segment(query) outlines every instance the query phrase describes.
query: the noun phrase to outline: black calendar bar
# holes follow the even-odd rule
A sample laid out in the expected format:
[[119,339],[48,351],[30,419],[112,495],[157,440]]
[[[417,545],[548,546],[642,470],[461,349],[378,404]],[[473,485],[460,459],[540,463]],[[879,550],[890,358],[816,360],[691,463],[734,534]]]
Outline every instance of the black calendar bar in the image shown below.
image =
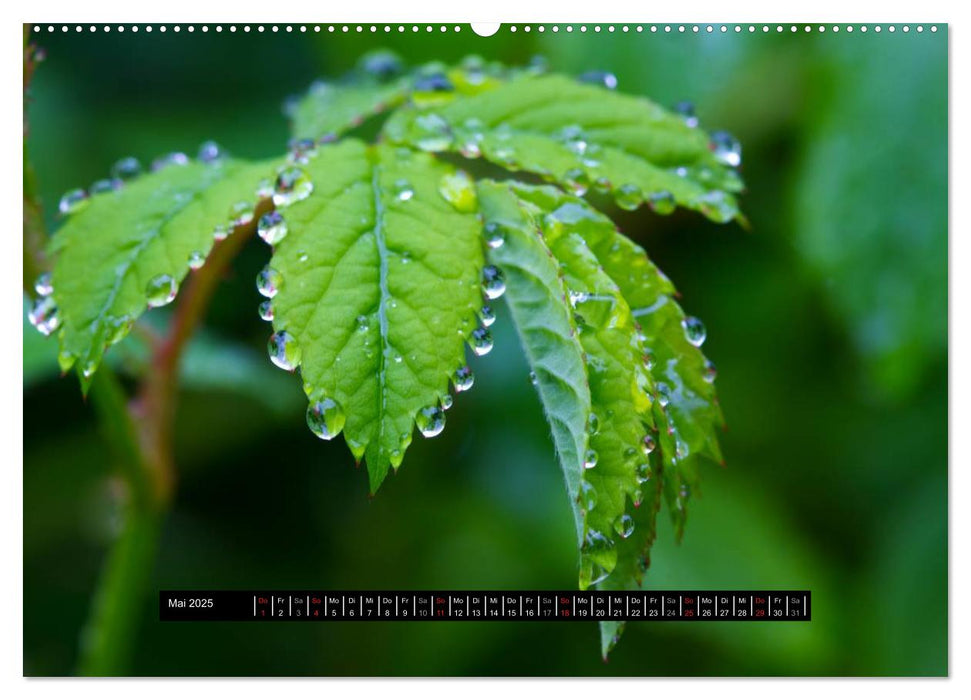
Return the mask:
[[162,621],[457,621],[811,621],[811,595],[809,591],[588,591],[300,591],[178,591],[159,592],[159,617]]

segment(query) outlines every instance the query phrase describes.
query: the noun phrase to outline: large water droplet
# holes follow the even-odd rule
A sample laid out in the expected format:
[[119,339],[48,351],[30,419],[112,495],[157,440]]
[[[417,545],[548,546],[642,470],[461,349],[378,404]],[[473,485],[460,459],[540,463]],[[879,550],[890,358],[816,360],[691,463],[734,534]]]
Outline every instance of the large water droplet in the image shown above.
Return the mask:
[[177,152],[172,152],[159,157],[152,162],[151,169],[153,172],[158,171],[170,166],[186,166],[189,162],[189,158],[185,153]]
[[124,315],[120,317],[108,317],[106,320],[107,334],[106,341],[108,345],[112,345],[116,344],[125,338],[130,332],[134,325],[134,318],[130,316]]
[[124,181],[130,180],[141,174],[142,170],[141,164],[135,157],[127,157],[119,160],[113,165],[110,172],[112,177]]
[[258,273],[256,281],[257,288],[260,294],[267,298],[273,298],[278,292],[282,284],[282,275],[275,269],[267,265]]
[[583,466],[586,469],[592,469],[597,466],[598,460],[598,455],[596,451],[592,449],[589,449],[585,452]]
[[439,406],[435,405],[426,407],[420,410],[415,417],[416,424],[419,430],[424,437],[429,438],[439,435],[443,430],[445,426],[445,411]]
[[615,202],[619,208],[629,211],[636,210],[643,202],[643,195],[639,186],[629,183],[621,186],[615,191]]
[[590,184],[590,178],[586,171],[580,168],[570,168],[563,174],[563,179],[570,192],[577,196],[583,196],[588,191]]
[[488,265],[483,268],[483,275],[482,288],[485,295],[488,299],[493,300],[502,296],[506,289],[504,276],[499,268],[492,265]]
[[674,111],[682,117],[686,125],[690,128],[694,128],[698,126],[699,122],[695,112],[695,107],[693,103],[689,101],[679,101],[674,107]]
[[598,417],[595,413],[591,413],[588,417],[587,422],[587,431],[588,435],[593,436],[598,435],[600,427],[600,422]]
[[467,366],[463,366],[455,371],[452,378],[453,384],[457,392],[462,392],[471,389],[474,383],[474,375],[471,369]]
[[202,252],[198,251],[193,251],[190,255],[187,262],[189,268],[194,271],[200,269],[205,264],[206,258]]
[[272,334],[268,342],[268,351],[271,361],[277,366],[287,371],[293,371],[300,364],[301,356],[301,352],[295,338],[286,331],[282,330]]
[[446,93],[454,90],[454,85],[443,72],[433,72],[421,75],[416,78],[413,86],[414,91],[420,93]]
[[590,512],[596,507],[597,501],[597,493],[595,488],[587,481],[581,481],[579,489],[579,494],[578,501],[585,512]]
[[274,314],[271,300],[267,299],[260,303],[258,309],[258,313],[261,319],[268,322],[272,321],[274,317]]
[[403,69],[403,64],[401,60],[394,52],[386,50],[379,50],[370,52],[361,58],[359,63],[364,72],[379,82],[384,82],[400,75]]
[[208,140],[200,145],[198,153],[198,160],[204,163],[212,163],[219,160],[224,154],[223,150],[216,141]]
[[697,317],[689,316],[680,321],[684,330],[686,339],[696,347],[700,347],[704,342],[706,338],[706,330],[704,325]]
[[176,281],[169,275],[163,273],[152,278],[148,283],[145,290],[148,307],[155,308],[167,305],[173,301],[177,294],[177,286]]
[[447,411],[452,407],[453,403],[453,397],[449,394],[445,394],[441,399],[441,405],[443,409]]
[[648,482],[652,476],[652,470],[649,464],[645,463],[641,463],[636,468],[636,475],[638,482],[642,484]]
[[612,90],[616,89],[618,82],[616,76],[608,71],[586,71],[577,78],[581,82],[599,86]]
[[35,292],[40,296],[45,297],[51,295],[53,291],[52,276],[50,272],[44,272],[36,279],[34,286]]
[[676,206],[676,202],[672,193],[668,191],[660,191],[652,194],[648,197],[648,202],[653,211],[661,215],[668,215],[674,212]]
[[60,198],[58,209],[62,215],[74,214],[84,208],[89,203],[88,195],[85,190],[78,188],[67,192]]
[[313,182],[303,170],[297,167],[286,167],[279,172],[275,183],[272,197],[275,207],[286,207],[309,196],[313,190]]
[[733,136],[729,133],[725,131],[716,131],[711,134],[711,142],[710,147],[716,159],[721,163],[730,167],[738,167],[741,163],[741,156],[742,150],[740,142]]
[[488,328],[493,325],[496,319],[495,311],[488,305],[483,305],[480,310],[479,317],[483,326]]
[[438,152],[446,150],[451,144],[453,139],[449,124],[440,115],[433,113],[419,115],[414,121],[416,133],[415,144],[422,150],[430,152]]
[[240,201],[231,206],[229,216],[233,227],[244,226],[249,224],[253,219],[255,212],[255,207],[250,201]]
[[593,556],[600,554],[606,553],[613,549],[615,545],[613,541],[598,531],[591,528],[587,533],[584,543],[583,548],[584,553]]
[[277,211],[272,211],[263,215],[259,220],[257,231],[259,236],[269,245],[277,245],[287,234],[288,230],[286,222],[283,216]]
[[477,328],[472,333],[470,343],[474,353],[479,356],[487,355],[492,350],[494,342],[491,334],[487,328]]
[[614,530],[619,536],[625,539],[629,537],[633,533],[635,525],[633,518],[630,515],[625,513],[619,516],[614,522]]
[[114,191],[118,189],[122,186],[122,182],[120,180],[110,179],[99,179],[93,183],[89,189],[89,195],[92,196]]
[[656,442],[653,436],[649,435],[645,435],[642,441],[642,449],[645,455],[649,455],[655,450],[656,446]]
[[56,330],[60,326],[60,321],[58,308],[52,296],[45,296],[37,299],[28,314],[28,318],[31,324],[43,335],[48,336]]
[[325,398],[316,401],[312,400],[307,409],[306,418],[308,426],[316,436],[324,440],[331,440],[341,432],[345,424],[346,416],[341,406],[336,400],[329,398]]
[[485,225],[484,230],[486,241],[488,246],[493,249],[498,249],[504,244],[506,235],[504,227],[500,224],[496,222],[490,222]]

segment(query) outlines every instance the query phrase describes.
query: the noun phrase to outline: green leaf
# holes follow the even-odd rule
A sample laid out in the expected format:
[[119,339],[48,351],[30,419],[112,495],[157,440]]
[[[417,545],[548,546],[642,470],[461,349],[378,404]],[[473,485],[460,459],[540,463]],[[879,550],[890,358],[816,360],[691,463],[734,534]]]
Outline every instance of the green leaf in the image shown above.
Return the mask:
[[273,175],[273,163],[221,159],[211,162],[191,162],[184,165],[172,165],[132,181],[117,189],[94,196],[66,221],[53,239],[51,248],[58,254],[52,275],[53,297],[60,323],[60,364],[63,372],[76,365],[84,387],[88,384],[107,347],[123,339],[133,323],[150,305],[157,306],[172,301],[179,284],[190,270],[189,259],[204,260],[214,244],[214,231],[218,226],[230,231],[233,221],[244,221],[253,215],[256,190],[262,179]]
[[275,333],[271,341],[283,366],[299,366],[309,400],[308,421],[319,436],[331,438],[342,430],[355,458],[366,458],[372,493],[379,487],[390,467],[398,467],[411,440],[416,418],[424,433],[433,433],[445,416],[439,405],[448,393],[448,381],[465,362],[464,345],[475,328],[482,299],[480,284],[483,256],[474,187],[467,176],[423,153],[349,140],[338,145],[322,147],[304,169],[314,188],[311,194],[285,211],[288,234],[276,247],[271,261],[272,277],[280,276],[279,291],[272,299]]
[[669,213],[676,204],[700,211],[718,223],[741,217],[734,194],[743,188],[737,173],[725,164],[733,158],[714,145],[708,134],[648,100],[617,93],[562,76],[519,73],[508,82],[494,82],[495,88],[471,96],[457,95],[452,100],[420,109],[401,109],[389,119],[384,131],[393,142],[411,144],[428,151],[454,150],[470,156],[479,155],[511,171],[525,170],[560,184],[580,195],[590,186],[610,191],[622,208],[635,208],[646,200],[660,213]]
[[[678,538],[683,531],[686,501],[697,482],[697,461],[703,457],[721,459],[714,430],[722,422],[707,361],[685,332],[683,312],[672,299],[673,286],[647,258],[643,250],[618,232],[611,221],[577,198],[550,187],[480,184],[480,197],[489,237],[499,235],[514,246],[506,252],[506,244],[490,252],[490,259],[513,270],[507,277],[510,308],[535,374],[544,408],[550,420],[579,528],[581,551],[580,587],[595,583],[602,589],[639,588],[656,534],[656,519],[662,492],[666,495]],[[577,327],[585,373],[550,375],[536,358],[566,363],[574,354],[568,341]],[[565,313],[572,317],[559,335],[535,333],[540,313],[556,320]],[[578,393],[570,394],[560,387],[571,380],[574,386],[589,381],[590,409]],[[602,629],[605,654],[623,629],[609,624]],[[535,300],[531,314],[519,310],[519,297]],[[557,275],[537,275],[544,256]],[[523,253],[523,242],[530,242],[532,255]],[[523,275],[523,261],[528,261],[531,275]],[[536,279],[546,280],[538,295]],[[565,414],[573,421],[552,420]],[[578,471],[581,482],[571,489]],[[588,421],[579,422],[588,409]]]
[[487,259],[503,271],[507,284],[505,299],[532,371],[532,375],[551,429],[554,443],[564,477],[577,531],[578,543],[582,543],[584,534],[583,512],[578,502],[583,471],[583,458],[587,448],[587,424],[591,409],[591,400],[583,353],[567,296],[568,291],[557,262],[540,233],[536,223],[507,185],[483,180],[478,187],[480,207],[486,224],[486,236],[491,242]]
[[307,139],[331,141],[348,130],[358,125],[366,118],[396,105],[406,96],[408,84],[403,78],[388,83],[342,84],[317,83],[312,86],[306,95],[295,105],[291,114],[291,131],[295,139]]

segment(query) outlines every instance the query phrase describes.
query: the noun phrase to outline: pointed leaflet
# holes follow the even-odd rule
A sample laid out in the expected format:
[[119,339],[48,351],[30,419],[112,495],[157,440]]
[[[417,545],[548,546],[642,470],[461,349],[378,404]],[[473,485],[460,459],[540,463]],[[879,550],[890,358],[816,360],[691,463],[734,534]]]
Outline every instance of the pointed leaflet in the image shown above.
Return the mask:
[[219,158],[212,162],[190,162],[184,165],[172,165],[124,184],[121,188],[93,196],[80,211],[71,215],[54,237],[50,248],[57,256],[52,275],[54,301],[60,321],[61,366],[65,372],[76,363],[83,383],[87,382],[100,363],[106,347],[125,336],[132,322],[148,308],[149,284],[166,301],[168,289],[173,294],[188,272],[190,257],[205,259],[213,245],[216,226],[231,228],[233,221],[251,217],[258,197],[254,194],[262,180],[273,175],[274,162],[246,162]]
[[359,124],[367,117],[380,112],[399,103],[406,93],[407,83],[401,78],[386,84],[379,83],[345,84],[315,83],[304,97],[294,105],[291,112],[291,132],[296,139],[308,139],[330,141]]
[[[654,482],[643,488],[652,475],[644,439],[654,440],[651,408],[653,388],[649,374],[642,364],[643,354],[631,313],[616,284],[603,271],[582,237],[567,223],[552,215],[561,204],[580,202],[551,187],[537,188],[517,185],[493,186],[483,196],[483,210],[488,226],[500,226],[508,241],[528,240],[530,234],[541,239],[540,251],[555,257],[549,262],[557,274],[554,289],[565,289],[566,297],[548,292],[543,304],[554,311],[553,319],[564,313],[572,317],[565,326],[571,334],[565,338],[522,328],[525,315],[517,311],[517,301],[523,294],[521,274],[507,275],[507,295],[534,371],[548,416],[568,415],[572,422],[552,426],[573,502],[575,518],[583,524],[578,533],[581,546],[580,586],[584,588],[601,580],[618,565],[619,542],[634,535],[634,504],[640,504],[647,489],[649,517],[636,535],[649,541],[653,539],[653,518],[657,508]],[[576,329],[586,373],[547,372],[547,364],[535,360],[553,358],[562,366],[573,357],[569,341]],[[503,253],[505,245],[489,254],[495,260],[516,266],[526,257],[518,250]],[[583,450],[578,461],[561,443]],[[569,380],[576,384],[573,396],[560,387]],[[590,406],[581,401],[589,390]],[[570,441],[561,435],[568,426]],[[559,341],[551,348],[551,336]]]
[[395,142],[413,144],[428,151],[453,150],[483,157],[509,170],[523,170],[541,175],[581,194],[590,186],[610,190],[624,207],[632,208],[647,200],[660,212],[670,211],[676,204],[700,211],[715,221],[724,222],[740,216],[734,194],[742,189],[741,180],[727,164],[736,154],[712,145],[708,134],[644,98],[627,96],[557,75],[519,74],[508,82],[471,96],[456,95],[452,100],[423,109],[401,109],[385,125],[385,133]]
[[[645,489],[645,502],[634,514],[634,536],[618,543],[618,565],[602,584],[603,588],[629,588],[639,586],[648,563],[647,554],[654,537],[654,514],[658,508],[662,487],[678,537],[682,537],[688,497],[698,486],[698,464],[704,457],[720,463],[721,456],[715,431],[723,422],[714,387],[714,367],[688,338],[684,325],[686,316],[674,299],[675,290],[671,283],[647,257],[643,249],[618,232],[612,222],[580,200],[562,201],[553,209],[550,218],[578,233],[631,306],[658,397],[652,410],[657,427],[657,448],[650,456],[652,471],[660,477],[652,490]],[[602,641],[605,655],[612,647],[623,628],[616,623],[602,623]]]
[[480,208],[484,218],[487,239],[501,243],[496,247],[490,246],[487,259],[504,271],[507,287],[505,299],[531,368],[550,428],[566,484],[579,542],[583,540],[583,513],[578,501],[587,441],[586,431],[591,401],[581,346],[559,266],[542,237],[535,221],[505,184],[485,180],[478,185]]
[[344,437],[356,458],[366,457],[372,493],[381,484],[390,466],[398,467],[411,440],[416,417],[445,420],[438,407],[456,370],[464,364],[464,343],[476,326],[481,300],[480,277],[483,264],[480,225],[474,213],[476,198],[471,181],[424,153],[348,140],[337,145],[322,147],[303,169],[314,187],[310,195],[284,210],[288,233],[276,247],[270,264],[282,281],[273,302],[275,338],[288,337],[288,357],[299,366],[312,411],[331,407],[330,437],[343,426]]

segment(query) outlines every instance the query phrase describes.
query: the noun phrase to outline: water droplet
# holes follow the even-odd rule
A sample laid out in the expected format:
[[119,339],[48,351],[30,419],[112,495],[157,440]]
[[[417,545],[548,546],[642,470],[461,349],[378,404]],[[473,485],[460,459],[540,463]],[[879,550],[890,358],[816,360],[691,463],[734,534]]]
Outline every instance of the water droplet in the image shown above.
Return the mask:
[[258,310],[259,315],[262,320],[269,322],[273,320],[274,315],[272,303],[268,298],[260,303]]
[[564,172],[563,179],[570,192],[577,196],[583,196],[589,190],[590,180],[588,174],[582,168],[572,168]]
[[479,317],[483,326],[488,328],[492,326],[497,318],[495,312],[490,305],[483,305],[480,310]]
[[488,299],[493,300],[502,296],[506,289],[505,279],[501,271],[496,266],[488,265],[483,268],[483,275],[482,288],[485,295]]
[[52,296],[45,296],[37,299],[28,314],[28,318],[31,324],[43,335],[48,336],[56,330],[60,326],[59,310]]
[[35,282],[34,287],[35,291],[39,296],[44,297],[51,295],[53,291],[52,277],[50,272],[45,272],[40,275]]
[[440,181],[439,192],[444,199],[448,202],[458,211],[464,213],[469,213],[477,210],[477,199],[475,185],[470,176],[465,171],[457,170],[443,176]]
[[392,190],[396,199],[399,201],[404,202],[410,201],[414,195],[414,191],[409,181],[403,178],[397,180],[394,184]]
[[271,361],[277,366],[287,371],[293,371],[300,364],[301,356],[301,352],[295,339],[285,329],[272,334],[268,342],[268,351]]
[[656,446],[656,442],[653,436],[649,435],[645,435],[642,441],[642,450],[645,455],[649,455],[655,450]]
[[260,238],[270,245],[277,245],[287,234],[288,230],[286,222],[283,216],[277,211],[272,211],[265,214],[259,219],[257,231]]
[[598,435],[600,427],[600,422],[598,417],[595,413],[591,413],[588,417],[587,422],[587,431],[588,435],[593,436]]
[[298,262],[302,263],[306,263],[309,259],[309,255],[305,252],[303,251],[299,251],[298,254]]
[[706,359],[704,364],[703,377],[706,382],[712,383],[716,380],[717,376],[717,370],[713,362],[707,359]]
[[629,537],[633,533],[635,524],[633,519],[630,515],[625,513],[619,516],[614,522],[613,526],[616,533],[621,537],[625,539]]
[[304,171],[297,167],[286,167],[279,172],[274,185],[273,198],[274,205],[278,207],[286,207],[309,196],[313,190],[313,183]]
[[682,117],[686,125],[690,128],[695,128],[698,126],[699,122],[695,112],[695,107],[693,103],[689,101],[679,101],[674,107],[674,111]]
[[111,192],[121,188],[122,184],[120,180],[108,179],[99,179],[93,183],[89,189],[89,195],[93,196],[110,192]]
[[528,379],[531,385],[538,386],[539,380],[537,373],[534,371],[530,371],[528,375]]
[[253,219],[255,212],[254,205],[248,201],[240,201],[231,206],[229,216],[232,226],[235,227],[248,225]]
[[738,167],[741,163],[741,155],[742,151],[740,142],[736,138],[726,131],[716,131],[711,134],[711,142],[710,147],[716,159],[721,163],[730,167]]
[[486,241],[488,246],[493,249],[498,249],[504,244],[506,235],[504,227],[496,222],[490,222],[485,225],[484,230]]
[[135,157],[127,157],[119,160],[113,165],[110,172],[112,177],[124,181],[130,180],[141,174],[142,170],[141,164]]
[[376,50],[369,53],[362,57],[359,63],[364,72],[379,82],[385,82],[401,74],[403,70],[403,64],[401,60],[394,52],[386,50]]
[[442,72],[432,72],[417,77],[413,86],[414,91],[418,93],[446,93],[454,90],[454,86],[447,76]]
[[616,76],[610,72],[602,71],[586,71],[577,78],[581,82],[599,86],[611,90],[616,89],[618,82]]
[[653,211],[661,215],[668,215],[674,212],[676,206],[676,202],[672,193],[668,191],[659,191],[648,196],[648,202]]
[[317,437],[324,440],[331,440],[341,432],[345,424],[346,416],[341,406],[336,400],[329,398],[324,398],[320,400],[312,400],[307,409],[306,418],[308,426]]
[[193,251],[188,258],[188,267],[192,270],[198,270],[204,265],[206,258],[204,254],[199,251]]
[[720,190],[714,190],[705,193],[695,198],[694,202],[705,216],[717,223],[727,223],[737,214],[737,206],[731,196]]
[[272,181],[266,178],[260,180],[254,193],[258,199],[264,199],[271,198],[274,193],[274,185]]
[[370,327],[369,320],[368,316],[364,315],[360,315],[356,317],[357,330],[362,333],[366,333]]
[[299,164],[306,164],[318,154],[318,144],[313,138],[305,138],[303,139],[295,139],[290,142],[289,147],[290,147],[289,158],[291,162]]
[[172,302],[175,298],[177,294],[177,286],[176,281],[169,275],[163,273],[152,278],[148,283],[145,290],[147,301],[149,308],[155,308],[164,306]]
[[222,224],[217,224],[214,228],[213,232],[213,236],[214,240],[218,242],[226,239],[232,231],[232,227],[228,225]]
[[485,328],[477,328],[472,332],[470,344],[476,355],[481,356],[488,354],[492,350],[494,343],[490,332]]
[[689,316],[680,321],[684,330],[686,339],[696,347],[700,347],[704,342],[706,338],[706,329],[702,322],[697,317]]
[[134,325],[134,318],[126,315],[119,317],[107,317],[106,324],[108,330],[106,339],[107,345],[112,345],[116,344],[125,338],[130,332]]
[[597,530],[591,529],[587,532],[584,543],[583,548],[584,553],[591,555],[606,553],[613,549],[615,545],[611,540]]
[[452,407],[453,403],[453,397],[449,394],[445,394],[441,399],[441,405],[443,409],[447,411]]
[[419,115],[414,122],[416,132],[415,143],[420,149],[429,152],[438,152],[446,150],[451,144],[453,139],[449,124],[440,115],[433,113]]
[[581,481],[579,489],[579,496],[578,501],[585,512],[590,512],[596,507],[597,501],[597,493],[594,487],[587,481]]
[[257,288],[260,294],[267,298],[273,298],[278,292],[282,284],[282,275],[275,269],[267,265],[258,273],[256,281]]
[[615,193],[615,202],[619,208],[629,211],[635,210],[642,204],[643,200],[642,190],[636,185],[631,183],[620,186]]
[[591,469],[597,466],[598,460],[598,455],[596,451],[592,449],[589,449],[585,452],[583,466],[586,469]]
[[185,153],[177,152],[173,152],[159,157],[152,162],[151,169],[154,172],[158,171],[170,166],[186,166],[189,162],[189,158]]
[[463,392],[471,389],[474,383],[474,375],[471,369],[467,366],[463,366],[455,371],[452,378],[453,384],[457,392]]
[[74,214],[84,208],[89,203],[88,195],[85,190],[78,188],[66,192],[60,199],[58,208],[60,213],[64,215]]
[[666,383],[660,382],[656,386],[658,400],[662,408],[667,407],[670,402],[670,389]]
[[636,477],[639,483],[643,484],[649,481],[652,477],[652,470],[649,464],[645,463],[640,463],[636,469]]
[[415,418],[416,425],[423,436],[427,438],[435,437],[441,433],[445,426],[445,412],[440,406],[429,406],[420,410]]
[[200,145],[198,153],[198,160],[204,163],[212,163],[217,161],[224,156],[224,151],[215,141],[209,140]]

